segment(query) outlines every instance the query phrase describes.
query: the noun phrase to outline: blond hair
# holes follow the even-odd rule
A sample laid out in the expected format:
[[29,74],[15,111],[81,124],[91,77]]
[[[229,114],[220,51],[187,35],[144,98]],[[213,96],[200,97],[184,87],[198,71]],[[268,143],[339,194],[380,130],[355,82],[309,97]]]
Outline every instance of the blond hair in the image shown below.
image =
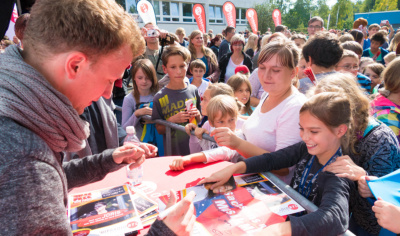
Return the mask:
[[349,139],[350,147],[353,152],[356,153],[355,146],[358,142],[358,138],[357,135],[362,135],[367,127],[369,120],[369,115],[370,105],[369,100],[360,88],[352,75],[347,74],[343,73],[336,73],[326,77],[322,80],[313,88],[309,94],[315,94],[323,92],[342,92],[346,94],[350,101],[352,105],[352,112],[351,112],[354,122],[353,131],[351,131],[352,136]]
[[230,86],[225,83],[211,83],[213,84],[209,84],[208,88],[206,89],[210,91],[210,97],[213,97],[219,95],[228,95],[232,97],[234,97],[234,92],[231,86]]
[[[196,37],[198,35],[202,35],[203,37],[203,33],[202,32],[198,30],[195,30],[190,34],[189,39],[189,46],[188,48],[190,52],[192,59],[193,59],[197,58],[196,53],[196,49],[193,44],[192,41],[192,39]],[[203,54],[207,57],[211,58],[211,63],[214,65],[218,65],[218,62],[216,57],[213,51],[203,45],[201,49]]]
[[395,52],[391,52],[387,54],[384,58],[386,65],[386,66],[390,65],[388,64],[393,61],[396,57],[396,53]]
[[344,49],[343,52],[342,56],[340,60],[342,60],[347,57],[352,57],[358,60],[358,56],[355,52],[350,50]]
[[131,16],[118,4],[112,0],[98,0],[94,1],[88,0],[65,0],[61,1],[45,0],[39,0],[34,4],[31,11],[31,15],[24,33],[24,51],[27,51],[29,55],[33,55],[40,60],[47,58],[52,55],[67,52],[72,50],[82,52],[90,59],[96,60],[101,55],[105,55],[120,48],[125,44],[129,45],[134,56],[142,54],[145,47],[145,43],[143,38],[140,33],[139,28]]
[[254,52],[257,50],[258,36],[254,34],[251,34],[249,37],[247,42],[244,48],[245,53],[248,49],[252,48]]
[[388,50],[391,51],[395,52],[397,47],[398,47],[398,45],[400,42],[400,32],[397,32],[394,36],[389,46]]
[[313,96],[304,104],[300,110],[300,114],[308,111],[311,115],[315,117],[322,122],[332,131],[333,128],[336,128],[343,124],[345,124],[348,128],[346,133],[341,139],[341,144],[343,152],[349,153],[349,148],[350,140],[353,135],[353,128],[352,109],[353,111],[352,105],[348,97],[342,92],[323,92]]
[[221,118],[225,117],[228,115],[234,118],[237,118],[239,114],[239,107],[238,102],[234,97],[227,95],[217,95],[211,99],[207,106],[207,111],[208,119],[211,125],[216,126],[214,124],[216,116],[221,112]]
[[180,27],[176,29],[175,34],[177,35],[181,35],[185,36],[186,35],[185,30],[181,27]]
[[342,43],[349,41],[354,41],[354,39],[353,35],[350,34],[350,33],[346,33],[342,35],[339,37],[339,42]]
[[[233,91],[235,92],[240,89],[241,85],[244,83],[248,86],[250,94],[250,96],[252,92],[252,88],[250,82],[247,77],[244,74],[238,73],[230,77],[228,81],[227,82],[228,85],[232,87]],[[246,104],[244,104],[244,113],[246,113],[250,115],[252,114],[252,111],[250,103],[250,98]]]
[[182,56],[183,60],[188,64],[191,58],[191,56],[188,50],[184,47],[172,45],[165,48],[161,58],[162,62],[164,66],[167,66],[169,57],[172,56],[178,55]]

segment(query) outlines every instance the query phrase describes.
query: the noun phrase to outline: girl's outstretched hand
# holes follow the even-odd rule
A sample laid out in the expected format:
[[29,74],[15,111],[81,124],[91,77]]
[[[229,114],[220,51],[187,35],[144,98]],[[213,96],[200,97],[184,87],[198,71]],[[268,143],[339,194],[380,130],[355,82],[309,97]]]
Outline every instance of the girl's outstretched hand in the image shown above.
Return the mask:
[[244,173],[246,169],[246,164],[243,162],[239,162],[237,163],[229,166],[219,171],[214,173],[209,177],[206,178],[202,180],[197,184],[200,184],[213,183],[210,188],[215,193],[222,193],[230,190],[225,188],[224,184],[228,181],[233,174],[238,173]]

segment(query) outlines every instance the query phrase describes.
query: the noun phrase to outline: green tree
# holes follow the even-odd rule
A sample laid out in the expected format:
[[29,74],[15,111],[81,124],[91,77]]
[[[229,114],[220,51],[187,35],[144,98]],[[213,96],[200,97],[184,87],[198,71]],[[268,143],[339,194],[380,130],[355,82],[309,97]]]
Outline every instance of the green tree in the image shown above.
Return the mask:
[[365,0],[363,4],[362,11],[363,12],[369,12],[373,10],[375,4],[375,0]]
[[384,11],[397,10],[398,8],[397,9],[398,0],[376,0],[373,10],[374,11]]
[[272,28],[272,32],[275,27],[272,17],[272,11],[276,8],[275,4],[268,2],[264,2],[264,3],[255,5],[254,8],[256,10],[258,17],[258,27],[260,32],[262,33],[266,32],[268,28]]
[[[338,0],[338,2],[332,7],[331,14],[330,28],[334,28],[343,29],[345,28],[350,29],[352,28],[353,19],[354,15],[354,3],[350,0]],[[336,23],[337,21],[337,25],[336,27]]]
[[138,13],[135,5],[132,4],[129,8],[129,11],[127,12],[132,13]]

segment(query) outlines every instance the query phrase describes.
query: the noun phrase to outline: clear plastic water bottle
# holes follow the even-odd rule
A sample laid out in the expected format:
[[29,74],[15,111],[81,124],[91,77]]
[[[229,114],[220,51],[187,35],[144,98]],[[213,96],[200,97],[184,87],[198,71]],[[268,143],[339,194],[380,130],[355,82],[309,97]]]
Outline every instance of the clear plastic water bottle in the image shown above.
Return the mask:
[[[127,169],[127,177],[129,181],[132,185],[138,185],[142,183],[143,179],[143,167],[141,166],[136,167],[130,170],[130,166],[134,164],[131,164],[126,167]],[[135,127],[131,126],[127,126],[126,129],[127,136],[125,137],[124,144],[129,143],[134,144],[134,145],[139,147],[141,144],[136,137]]]

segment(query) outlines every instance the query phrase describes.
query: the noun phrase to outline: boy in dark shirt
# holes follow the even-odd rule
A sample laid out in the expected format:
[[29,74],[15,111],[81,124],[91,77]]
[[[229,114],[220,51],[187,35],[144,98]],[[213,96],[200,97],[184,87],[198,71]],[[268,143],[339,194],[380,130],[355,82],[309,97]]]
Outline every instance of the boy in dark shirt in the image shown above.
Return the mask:
[[[200,99],[197,88],[196,86],[189,84],[189,85],[184,82],[189,60],[190,62],[190,53],[186,48],[171,46],[166,48],[162,56],[163,66],[164,72],[170,76],[170,82],[156,94],[153,100],[152,120],[161,119],[174,123],[185,125],[191,120],[191,122],[197,124],[200,120]],[[186,155],[190,154],[189,143],[189,136],[184,132],[173,130],[171,133],[171,155]],[[156,123],[156,128],[159,133],[163,135],[164,145],[166,145],[165,126]],[[193,103],[193,108],[190,110],[186,110],[186,101],[191,99]]]

